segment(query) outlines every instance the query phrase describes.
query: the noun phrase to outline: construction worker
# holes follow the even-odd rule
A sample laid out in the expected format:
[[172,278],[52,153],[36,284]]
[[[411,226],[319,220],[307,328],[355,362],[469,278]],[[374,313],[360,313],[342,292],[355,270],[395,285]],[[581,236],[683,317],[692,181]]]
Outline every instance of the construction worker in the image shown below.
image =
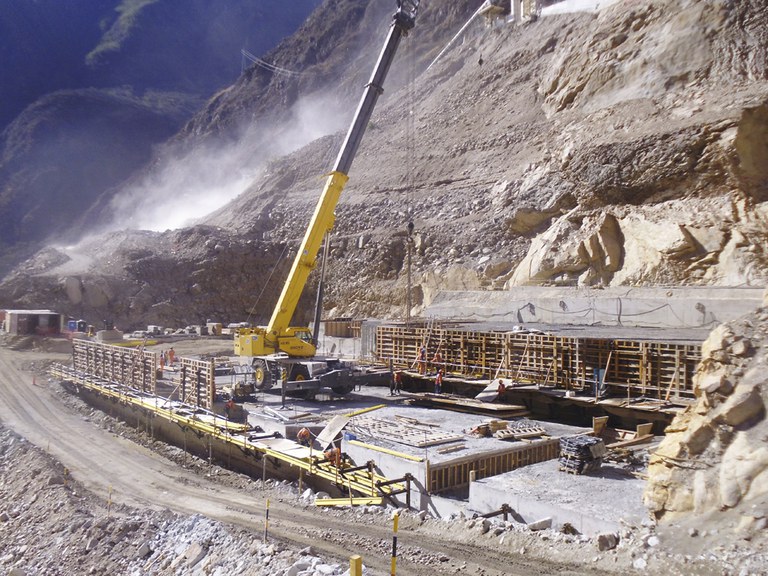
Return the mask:
[[427,364],[427,352],[425,346],[421,346],[417,359],[418,360],[419,374],[426,374]]
[[168,354],[169,364],[173,364],[175,360],[175,352],[173,348],[174,347],[171,347],[168,352]]
[[227,419],[231,419],[231,415],[234,408],[234,402],[232,398],[229,398],[225,404],[224,410],[226,415]]
[[394,394],[399,395],[401,390],[402,382],[402,371],[398,371],[394,373],[393,384],[394,382]]
[[311,443],[311,433],[309,429],[305,427],[302,427],[297,434],[297,440],[300,445],[304,446],[309,447]]
[[435,394],[441,394],[443,379],[443,370],[439,369],[436,376],[435,381],[435,386],[434,390]]
[[327,461],[338,468],[342,467],[341,466],[341,449],[334,447],[324,452],[324,456]]
[[438,350],[435,353],[432,359],[432,364],[436,371],[440,369],[443,360],[438,348]]
[[500,401],[502,396],[506,390],[506,387],[502,379],[499,379],[499,381],[497,391],[497,400],[499,400]]

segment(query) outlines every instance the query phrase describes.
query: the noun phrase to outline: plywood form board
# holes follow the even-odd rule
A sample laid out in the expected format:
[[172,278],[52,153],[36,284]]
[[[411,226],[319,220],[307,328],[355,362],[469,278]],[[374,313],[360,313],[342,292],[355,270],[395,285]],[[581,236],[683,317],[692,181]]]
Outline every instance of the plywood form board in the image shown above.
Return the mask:
[[344,427],[348,424],[351,419],[349,416],[341,415],[335,415],[320,433],[317,435],[316,440],[321,450],[326,450],[332,443]]

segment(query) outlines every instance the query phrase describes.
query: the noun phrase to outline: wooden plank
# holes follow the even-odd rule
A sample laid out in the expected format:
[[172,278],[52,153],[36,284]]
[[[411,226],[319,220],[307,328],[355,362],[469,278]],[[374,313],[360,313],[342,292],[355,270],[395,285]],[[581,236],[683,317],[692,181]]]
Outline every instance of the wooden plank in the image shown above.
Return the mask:
[[626,447],[644,443],[651,441],[654,437],[654,434],[648,434],[643,436],[639,436],[631,439],[621,441],[606,445],[606,449],[613,449]]
[[316,445],[318,445],[320,450],[326,450],[345,426],[350,422],[352,416],[346,415],[335,415],[316,438]]

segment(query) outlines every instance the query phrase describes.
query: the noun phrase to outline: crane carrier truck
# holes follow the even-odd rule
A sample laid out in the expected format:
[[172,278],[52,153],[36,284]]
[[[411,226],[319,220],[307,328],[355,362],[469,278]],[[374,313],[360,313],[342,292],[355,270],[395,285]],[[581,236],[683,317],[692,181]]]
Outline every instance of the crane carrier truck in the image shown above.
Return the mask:
[[[310,395],[322,388],[330,388],[334,393],[344,395],[372,377],[354,364],[340,359],[316,356],[317,339],[307,327],[289,326],[310,273],[314,269],[322,242],[333,226],[335,208],[348,178],[349,171],[378,99],[383,90],[383,85],[401,40],[414,26],[420,0],[398,0],[392,23],[370,80],[365,89],[332,171],[328,176],[323,190],[268,325],[241,329],[235,332],[234,352],[252,374],[253,386],[258,390],[267,390],[281,381],[285,391]],[[316,327],[319,320],[317,313],[315,319]]]

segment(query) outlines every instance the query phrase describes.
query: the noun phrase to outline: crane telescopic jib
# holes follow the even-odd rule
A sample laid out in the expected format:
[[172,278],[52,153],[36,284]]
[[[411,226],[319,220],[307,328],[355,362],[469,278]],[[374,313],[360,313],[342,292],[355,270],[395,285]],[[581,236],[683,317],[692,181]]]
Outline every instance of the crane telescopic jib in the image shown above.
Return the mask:
[[334,226],[334,211],[347,180],[349,171],[378,99],[383,91],[383,83],[393,61],[401,39],[414,27],[420,0],[397,0],[397,8],[388,34],[371,77],[365,89],[332,171],[327,177],[325,185],[268,325],[264,327],[241,329],[235,336],[235,353],[241,356],[256,356],[273,354],[281,352],[295,358],[311,358],[317,353],[310,331],[305,327],[293,327],[289,325],[310,273],[315,266],[318,253],[324,237]]

